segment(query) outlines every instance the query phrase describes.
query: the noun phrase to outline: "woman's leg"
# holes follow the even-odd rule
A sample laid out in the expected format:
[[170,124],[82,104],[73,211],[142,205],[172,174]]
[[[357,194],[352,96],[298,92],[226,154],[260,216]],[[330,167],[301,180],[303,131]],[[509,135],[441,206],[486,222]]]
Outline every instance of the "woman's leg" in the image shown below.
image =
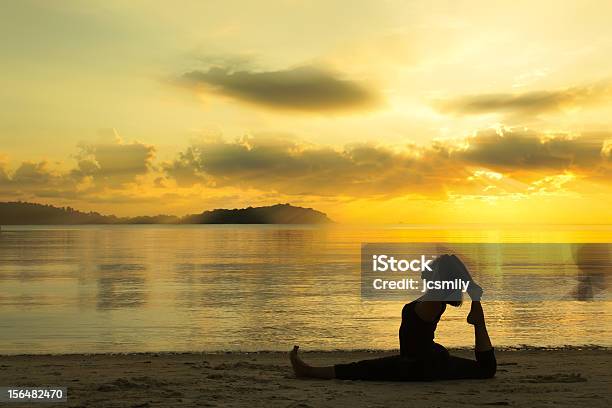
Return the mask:
[[465,379],[482,379],[493,378],[496,372],[496,361],[493,348],[484,352],[475,351],[475,360],[468,359],[455,356],[450,356],[448,362],[447,368],[438,379],[448,380]]
[[306,363],[298,356],[298,352],[299,346],[296,345],[290,353],[290,360],[294,371],[297,377],[307,378],[330,379],[336,378],[335,370],[335,366],[327,366],[319,367],[311,366]]
[[474,326],[475,340],[475,354],[476,360],[465,359],[460,357],[450,356],[447,368],[443,375],[443,379],[476,379],[492,378],[496,372],[496,360],[493,347],[487,332],[483,309],[480,302],[472,302],[470,312],[466,321]]
[[493,349],[493,347],[488,334],[483,309],[480,301],[473,301],[471,304],[471,308],[466,321],[474,326],[475,334],[475,350],[478,352],[484,352]]
[[335,365],[335,370],[336,378],[347,380],[384,381],[424,381],[432,379],[425,370],[425,364],[415,359],[406,358],[399,355],[365,360],[344,364],[339,364]]
[[290,359],[295,373],[297,377],[325,379],[332,379],[376,381],[423,381],[432,379],[427,374],[423,363],[419,361],[403,358],[400,355],[366,360],[344,364],[338,364],[331,366],[315,367],[304,362],[298,355],[299,346],[294,346],[294,348],[290,353]]

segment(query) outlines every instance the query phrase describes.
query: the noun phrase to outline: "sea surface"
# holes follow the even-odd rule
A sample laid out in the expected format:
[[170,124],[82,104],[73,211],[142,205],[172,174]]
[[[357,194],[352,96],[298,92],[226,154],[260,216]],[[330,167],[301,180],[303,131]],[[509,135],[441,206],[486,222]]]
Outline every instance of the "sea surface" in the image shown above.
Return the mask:
[[[381,226],[202,225],[156,226],[3,226],[0,235],[0,354],[165,351],[236,351],[287,350],[295,343],[307,349],[395,349],[403,300],[373,300],[360,296],[360,252],[362,243],[413,242],[454,243],[612,243],[612,226],[494,226],[460,225],[453,226],[403,225]],[[494,259],[495,275],[510,291],[549,294],[538,301],[538,296],[483,300],[491,337],[496,346],[542,346],[591,345],[612,346],[612,303],[609,296],[608,275],[597,275],[588,297],[580,296],[580,286],[592,280],[570,265],[540,266],[540,274],[548,276],[549,286],[513,286],[510,276],[520,275],[526,264],[537,264],[539,260],[522,259],[520,263]],[[473,346],[473,330],[464,322],[470,305],[449,309],[438,326],[437,341],[449,347]],[[558,296],[550,298],[551,289]]]

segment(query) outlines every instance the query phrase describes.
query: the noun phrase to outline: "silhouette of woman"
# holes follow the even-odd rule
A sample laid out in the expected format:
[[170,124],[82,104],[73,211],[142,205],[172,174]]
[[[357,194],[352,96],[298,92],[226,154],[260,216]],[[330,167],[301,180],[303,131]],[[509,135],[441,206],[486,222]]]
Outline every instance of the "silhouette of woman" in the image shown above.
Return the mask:
[[477,379],[492,378],[496,371],[496,361],[494,351],[486,327],[484,314],[480,301],[482,290],[472,279],[464,264],[455,255],[443,255],[435,260],[432,276],[423,276],[429,280],[450,280],[458,278],[469,281],[468,294],[472,299],[470,312],[467,317],[467,322],[474,326],[475,340],[475,361],[450,355],[443,346],[434,342],[434,334],[438,323],[448,304],[457,307],[461,305],[462,290],[429,290],[418,299],[404,306],[402,312],[402,321],[399,331],[400,355],[322,367],[312,366],[304,362],[298,354],[299,347],[295,345],[290,354],[290,360],[296,376],[309,378],[384,381],[424,381],[458,379]]

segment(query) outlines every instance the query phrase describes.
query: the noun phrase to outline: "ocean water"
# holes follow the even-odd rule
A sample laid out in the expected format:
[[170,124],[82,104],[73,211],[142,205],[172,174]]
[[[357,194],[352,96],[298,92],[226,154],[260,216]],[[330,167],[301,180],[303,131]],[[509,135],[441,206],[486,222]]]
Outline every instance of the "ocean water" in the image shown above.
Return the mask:
[[[295,343],[307,349],[397,349],[397,334],[403,300],[379,301],[360,297],[360,248],[364,242],[510,243],[612,243],[611,226],[500,226],[287,226],[180,225],[174,226],[3,226],[0,235],[0,353],[130,352],[155,351],[287,350]],[[483,302],[493,343],[498,346],[552,346],[592,344],[611,347],[612,309],[605,276],[597,282],[597,301],[584,301],[570,295],[572,287],[584,281],[579,269],[565,268],[561,279],[549,279],[559,284],[559,300],[523,300],[519,297]],[[473,332],[464,320],[470,306],[449,308],[438,327],[437,341],[449,347],[473,345]],[[506,263],[496,272],[498,280],[521,273],[521,265]],[[536,286],[517,289],[538,292]],[[559,276],[558,270],[551,269],[551,277]]]

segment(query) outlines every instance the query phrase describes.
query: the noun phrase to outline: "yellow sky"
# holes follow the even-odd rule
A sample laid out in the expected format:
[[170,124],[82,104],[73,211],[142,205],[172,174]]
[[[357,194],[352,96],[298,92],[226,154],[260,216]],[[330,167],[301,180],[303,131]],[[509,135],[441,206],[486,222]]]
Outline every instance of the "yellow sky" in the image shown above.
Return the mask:
[[122,215],[168,213],[180,215],[212,208],[288,203],[319,208],[337,221],[432,223],[611,223],[612,109],[612,4],[608,1],[374,1],[342,2],[290,0],[202,2],[133,1],[77,2],[19,1],[4,5],[0,18],[0,103],[0,199],[34,201]]

